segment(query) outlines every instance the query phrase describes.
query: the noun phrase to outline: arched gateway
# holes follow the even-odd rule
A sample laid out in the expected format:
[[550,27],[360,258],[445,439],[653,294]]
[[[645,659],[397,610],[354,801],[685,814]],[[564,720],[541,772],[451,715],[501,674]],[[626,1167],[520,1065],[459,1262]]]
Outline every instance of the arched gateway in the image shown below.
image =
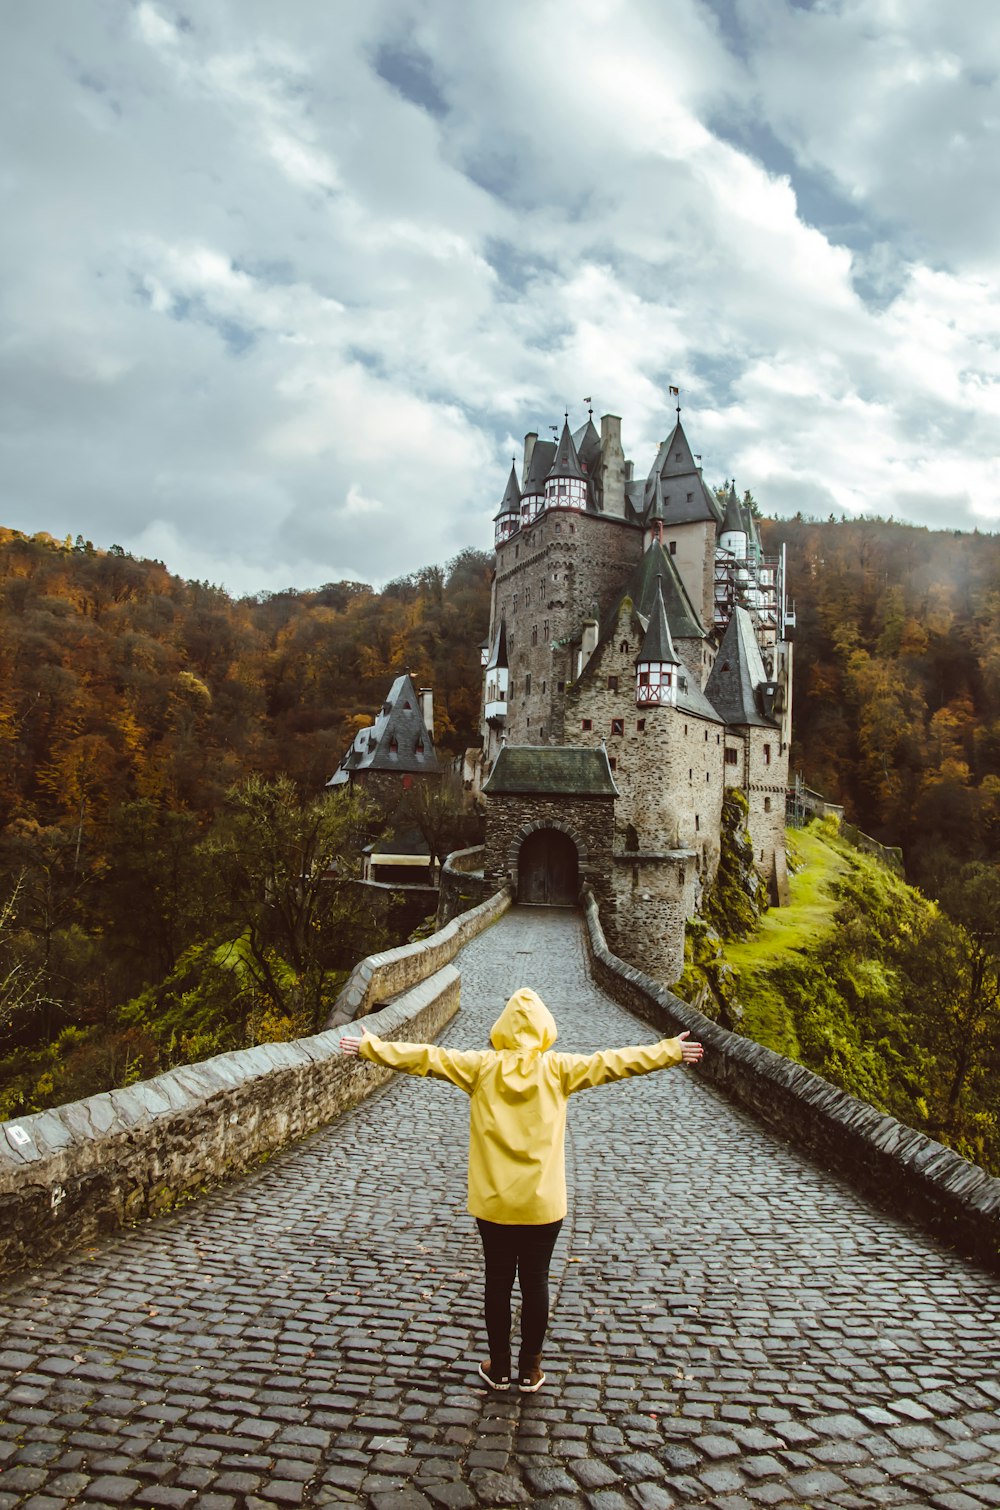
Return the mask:
[[541,827],[529,834],[522,843],[518,854],[517,871],[517,901],[523,904],[550,905],[575,905],[579,891],[579,858],[576,846],[568,834],[555,828]]

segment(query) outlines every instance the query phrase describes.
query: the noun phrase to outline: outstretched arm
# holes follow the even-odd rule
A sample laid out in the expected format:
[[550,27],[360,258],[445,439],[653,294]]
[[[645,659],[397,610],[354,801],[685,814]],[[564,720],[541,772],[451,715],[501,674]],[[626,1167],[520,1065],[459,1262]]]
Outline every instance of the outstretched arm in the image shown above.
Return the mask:
[[699,1042],[689,1042],[689,1032],[685,1031],[673,1039],[664,1040],[656,1044],[601,1051],[592,1055],[560,1055],[563,1088],[566,1094],[684,1063],[695,1063],[703,1058],[703,1047]]
[[432,1045],[390,1041],[384,1041],[366,1030],[363,1037],[348,1034],[340,1039],[341,1054],[349,1056],[358,1056],[398,1071],[445,1080],[470,1093],[476,1084],[483,1057],[482,1051],[452,1051]]

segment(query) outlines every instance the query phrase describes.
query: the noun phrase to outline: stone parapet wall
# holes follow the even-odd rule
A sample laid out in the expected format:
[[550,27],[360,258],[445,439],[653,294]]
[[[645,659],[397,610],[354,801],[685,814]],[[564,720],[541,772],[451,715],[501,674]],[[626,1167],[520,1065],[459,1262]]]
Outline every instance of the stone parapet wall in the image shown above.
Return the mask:
[[608,950],[594,896],[586,892],[583,901],[592,978],[615,1000],[668,1037],[686,1029],[707,1048],[698,1072],[784,1137],[869,1196],[876,1204],[929,1228],[938,1239],[1000,1273],[1000,1181],[924,1135],[837,1088],[805,1068],[748,1039],[730,1033]]
[[493,881],[488,899],[422,940],[370,955],[356,965],[336,1000],[326,1025],[329,1030],[364,1016],[387,1000],[433,974],[447,964],[468,941],[496,921],[512,903],[510,893]]
[[[153,1079],[0,1125],[0,1271],[7,1274],[98,1238],[104,1233],[165,1212],[210,1184],[246,1171],[280,1148],[328,1123],[372,1093],[393,1072],[339,1054],[340,1032],[327,1032],[292,1042],[261,1045],[174,1069]],[[411,1041],[432,1040],[459,1009],[459,975],[450,964],[365,1020],[365,1026],[384,1036]]]
[[438,902],[437,925],[440,929],[464,912],[477,906],[496,892],[496,880],[484,877],[483,868],[485,849],[482,845],[454,852],[447,856],[442,867]]

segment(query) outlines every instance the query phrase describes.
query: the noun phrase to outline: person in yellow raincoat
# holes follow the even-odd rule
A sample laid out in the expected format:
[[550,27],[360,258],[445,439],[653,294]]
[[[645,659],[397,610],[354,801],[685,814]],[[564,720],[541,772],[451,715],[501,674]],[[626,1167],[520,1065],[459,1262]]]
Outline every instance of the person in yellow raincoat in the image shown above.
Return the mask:
[[567,1208],[564,1156],[566,1104],[570,1094],[609,1082],[702,1059],[703,1049],[684,1034],[655,1044],[601,1051],[590,1055],[551,1052],[559,1032],[551,1013],[533,989],[521,989],[511,996],[490,1033],[492,1049],[457,1051],[431,1045],[384,1041],[372,1034],[342,1037],[341,1050],[399,1071],[446,1080],[470,1096],[470,1134],[468,1172],[468,1210],[477,1220],[485,1256],[485,1312],[491,1359],[478,1367],[480,1375],[492,1389],[507,1389],[510,1382],[511,1294],[516,1273],[522,1298],[518,1384],[522,1392],[535,1392],[545,1380],[540,1357],[549,1317],[548,1274],[552,1252]]

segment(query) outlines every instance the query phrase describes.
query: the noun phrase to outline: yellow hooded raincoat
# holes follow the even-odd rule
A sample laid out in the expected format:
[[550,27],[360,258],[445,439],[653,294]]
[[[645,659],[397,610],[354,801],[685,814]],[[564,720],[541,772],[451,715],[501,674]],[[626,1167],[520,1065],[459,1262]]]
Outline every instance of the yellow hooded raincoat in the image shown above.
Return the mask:
[[362,1057],[393,1069],[449,1081],[470,1095],[470,1136],[468,1178],[468,1212],[498,1224],[545,1224],[565,1217],[567,1206],[564,1160],[564,1140],[567,1098],[575,1092],[681,1063],[681,1041],[672,1038],[652,1045],[606,1050],[589,1055],[550,1053],[558,1032],[552,1014],[534,991],[522,988],[510,998],[491,1032],[492,1050],[455,1051],[430,1045],[387,1042],[366,1033],[359,1050]]

